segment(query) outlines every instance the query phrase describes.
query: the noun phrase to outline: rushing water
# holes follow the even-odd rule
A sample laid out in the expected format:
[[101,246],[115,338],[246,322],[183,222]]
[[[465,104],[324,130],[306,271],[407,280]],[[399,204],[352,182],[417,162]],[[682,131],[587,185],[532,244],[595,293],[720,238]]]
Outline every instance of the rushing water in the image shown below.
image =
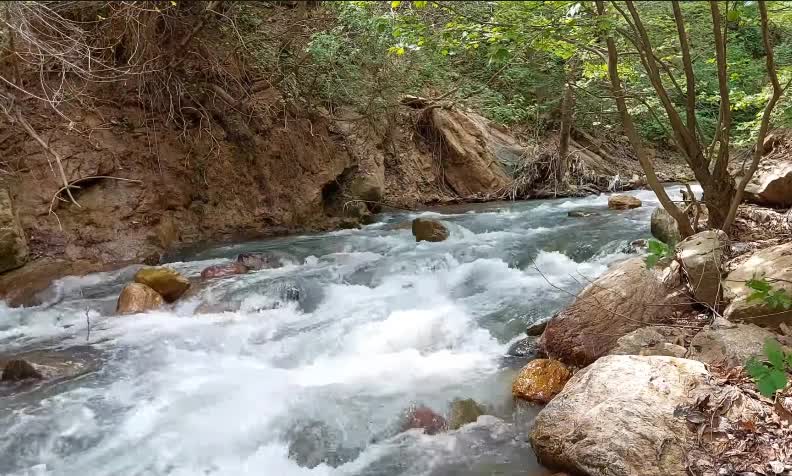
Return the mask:
[[[0,354],[30,356],[69,368],[67,373],[41,384],[0,388],[0,474],[29,475],[405,475],[543,475],[526,441],[531,412],[515,411],[510,396],[512,377],[523,361],[505,357],[509,344],[522,337],[526,324],[548,316],[569,301],[569,295],[545,282],[573,291],[631,252],[629,241],[648,236],[648,218],[657,201],[651,192],[639,191],[645,207],[621,212],[606,210],[607,196],[445,208],[436,212],[386,215],[381,222],[361,229],[261,241],[214,248],[183,256],[170,265],[192,278],[207,266],[245,251],[277,250],[289,258],[286,267],[206,282],[172,307],[145,315],[113,317],[115,299],[136,268],[60,280],[49,294],[60,300],[49,308],[4,309],[0,318]],[[405,408],[420,403],[443,413],[454,398],[475,398],[491,414],[457,430],[431,436],[419,430],[400,431]],[[415,243],[410,230],[393,226],[419,215],[440,218],[449,224],[451,237],[443,243]],[[567,212],[580,209],[598,211],[597,217],[569,218]]]

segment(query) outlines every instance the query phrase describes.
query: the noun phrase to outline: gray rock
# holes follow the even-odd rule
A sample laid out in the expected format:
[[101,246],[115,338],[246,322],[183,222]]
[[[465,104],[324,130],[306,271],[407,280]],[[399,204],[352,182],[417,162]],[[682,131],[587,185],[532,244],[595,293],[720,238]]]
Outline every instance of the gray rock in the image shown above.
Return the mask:
[[662,207],[656,207],[651,216],[650,223],[650,230],[652,235],[658,240],[670,245],[673,245],[681,241],[681,236],[677,226],[676,220]]
[[474,399],[457,399],[452,402],[448,418],[448,425],[450,429],[455,430],[469,423],[477,422],[478,417],[485,414],[484,410]]
[[566,470],[574,474],[597,476],[687,476],[686,454],[697,437],[682,417],[674,416],[677,408],[692,405],[696,400],[696,390],[706,391],[709,376],[704,365],[696,361],[671,357],[614,355],[601,358],[572,377],[561,392],[538,414],[529,439],[540,461],[545,465]]
[[26,239],[17,217],[11,198],[7,190],[0,188],[0,273],[20,267],[27,262],[29,252]]
[[745,285],[747,281],[755,278],[768,280],[776,291],[784,290],[792,296],[792,243],[783,243],[757,252],[729,273],[724,281],[724,297],[730,303],[723,313],[724,317],[733,322],[744,322],[779,330],[781,324],[792,325],[792,310],[779,309],[770,307],[762,299],[749,299],[754,291]]
[[507,351],[507,355],[517,357],[530,357],[538,355],[538,349],[537,342],[535,337],[527,337],[520,340],[511,345]]
[[694,297],[697,301],[713,307],[717,306],[721,293],[721,281],[723,269],[723,257],[729,246],[727,234],[720,230],[708,230],[689,237],[678,244],[676,248],[676,253],[684,271],[687,276],[688,284]]
[[526,330],[526,335],[535,337],[541,335],[544,331],[550,319],[543,319],[543,320],[535,322],[529,325]]
[[760,164],[759,168],[746,187],[745,192],[746,200],[758,204],[773,207],[782,207],[787,208],[792,206],[792,161],[788,160],[768,160],[766,157]]
[[731,367],[744,365],[750,358],[762,355],[764,345],[767,339],[778,339],[782,337],[766,329],[753,325],[740,324],[730,327],[707,328],[698,333],[691,342],[692,352],[690,358],[709,364],[725,364]]
[[634,331],[618,339],[616,346],[610,353],[612,355],[630,355],[653,356],[685,357],[687,350],[679,344],[682,340],[680,332],[673,328],[657,327],[646,327]]

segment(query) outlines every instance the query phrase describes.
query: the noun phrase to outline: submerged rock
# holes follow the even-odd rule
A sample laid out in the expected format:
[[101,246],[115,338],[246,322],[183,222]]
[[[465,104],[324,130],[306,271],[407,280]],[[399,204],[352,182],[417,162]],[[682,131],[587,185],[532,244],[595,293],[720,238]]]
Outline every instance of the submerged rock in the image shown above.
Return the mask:
[[576,474],[611,476],[687,476],[686,453],[696,437],[682,416],[676,416],[676,409],[696,403],[696,389],[706,390],[708,375],[704,364],[691,360],[668,357],[618,356],[614,355],[601,358],[575,375],[564,388],[537,416],[529,439],[540,461],[547,466],[566,470]]
[[449,428],[453,430],[457,429],[469,423],[476,422],[479,416],[486,414],[482,407],[473,399],[457,399],[452,402],[449,413],[448,424]]
[[28,261],[28,245],[22,228],[19,222],[10,196],[7,190],[0,188],[0,273],[23,266]]
[[551,358],[557,359],[569,364],[584,366],[589,364],[614,348],[619,338],[639,328],[666,322],[677,312],[683,312],[690,309],[689,300],[681,284],[679,274],[670,267],[663,270],[647,269],[643,258],[633,258],[612,268],[584,289],[572,304],[552,317],[540,339],[540,347]]
[[636,197],[628,195],[610,195],[608,202],[608,207],[612,209],[622,210],[627,209],[637,208],[642,206],[641,200]]
[[519,357],[529,357],[536,356],[539,352],[538,345],[536,337],[529,336],[513,343],[509,348],[506,353],[508,356]]
[[569,216],[567,217],[581,217],[598,216],[599,214],[595,212],[589,212],[577,210],[573,210],[575,211],[569,211],[567,215]]
[[256,270],[276,268],[284,266],[284,258],[272,252],[251,252],[249,253],[242,253],[238,255],[236,261],[242,264],[250,270]]
[[415,218],[412,223],[412,232],[418,242],[422,241],[437,242],[447,240],[449,233],[445,225],[439,221],[435,220],[420,218]]
[[293,460],[301,467],[313,468],[321,464],[325,464],[332,467],[336,467],[354,458],[356,452],[340,447],[344,437],[338,430],[334,430],[324,422],[316,420],[309,420],[298,424],[289,430],[286,437],[290,442],[288,446],[288,457]]
[[117,301],[116,312],[120,314],[130,314],[144,312],[159,308],[163,303],[163,297],[153,289],[143,284],[137,283],[129,283],[122,291]]
[[515,379],[512,386],[512,393],[514,397],[528,400],[539,403],[547,403],[564,388],[564,386],[572,375],[565,365],[556,360],[544,359],[537,359],[530,362],[523,368]]
[[165,301],[169,302],[173,302],[186,292],[190,285],[189,280],[176,271],[166,267],[143,267],[135,274],[134,281],[147,286],[160,294]]
[[726,319],[733,321],[750,323],[774,329],[780,329],[781,324],[792,325],[792,309],[787,310],[770,307],[761,299],[750,299],[754,291],[746,285],[750,279],[766,279],[775,291],[784,290],[787,294],[792,294],[792,243],[784,243],[758,251],[728,274],[723,282],[725,299],[730,302],[723,314]]
[[21,359],[16,359],[7,362],[3,370],[1,380],[7,382],[13,382],[31,379],[42,379],[43,376],[32,364],[25,360]]
[[410,429],[423,429],[426,434],[432,435],[448,430],[448,424],[444,417],[438,414],[431,409],[425,406],[420,405],[412,407],[408,410],[400,431],[406,431]]
[[248,268],[242,262],[236,261],[234,262],[226,263],[209,266],[201,272],[201,279],[208,279],[231,276],[240,274],[244,274],[248,272]]
[[724,254],[728,249],[728,237],[722,230],[708,230],[688,237],[677,245],[676,250],[677,255],[687,276],[688,284],[696,301],[715,307],[719,300],[721,293],[721,286],[722,264]]
[[682,239],[675,219],[661,206],[653,211],[650,221],[650,232],[656,239],[667,244],[672,245],[676,244]]

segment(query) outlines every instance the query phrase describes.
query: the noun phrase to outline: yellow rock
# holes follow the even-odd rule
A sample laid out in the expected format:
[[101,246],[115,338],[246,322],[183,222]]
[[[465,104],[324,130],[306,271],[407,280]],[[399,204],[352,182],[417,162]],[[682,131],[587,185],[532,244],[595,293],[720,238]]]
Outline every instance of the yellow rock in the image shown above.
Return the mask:
[[163,302],[162,296],[153,289],[143,284],[137,283],[129,283],[122,291],[118,299],[116,312],[122,314],[130,314],[143,312],[157,308],[161,306]]
[[547,403],[556,395],[563,390],[564,386],[572,375],[565,365],[558,361],[547,359],[537,359],[528,363],[520,372],[513,382],[512,392],[514,397],[525,399],[541,403]]
[[134,278],[134,282],[146,285],[161,295],[165,301],[170,302],[174,301],[184,294],[190,286],[189,280],[174,270],[166,267],[144,267],[137,272]]
[[628,195],[613,195],[609,197],[608,203],[608,207],[612,209],[616,209],[621,210],[642,207],[642,201],[636,197]]

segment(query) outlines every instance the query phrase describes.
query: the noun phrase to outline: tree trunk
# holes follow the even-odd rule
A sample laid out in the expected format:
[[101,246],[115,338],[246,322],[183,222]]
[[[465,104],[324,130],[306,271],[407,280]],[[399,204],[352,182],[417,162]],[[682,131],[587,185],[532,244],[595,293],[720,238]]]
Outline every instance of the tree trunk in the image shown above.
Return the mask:
[[556,178],[557,182],[562,182],[566,178],[568,166],[569,145],[572,126],[574,119],[575,98],[573,86],[577,72],[576,61],[573,59],[567,76],[564,95],[562,100],[561,111],[561,120],[559,146],[559,155],[558,166],[556,172]]

